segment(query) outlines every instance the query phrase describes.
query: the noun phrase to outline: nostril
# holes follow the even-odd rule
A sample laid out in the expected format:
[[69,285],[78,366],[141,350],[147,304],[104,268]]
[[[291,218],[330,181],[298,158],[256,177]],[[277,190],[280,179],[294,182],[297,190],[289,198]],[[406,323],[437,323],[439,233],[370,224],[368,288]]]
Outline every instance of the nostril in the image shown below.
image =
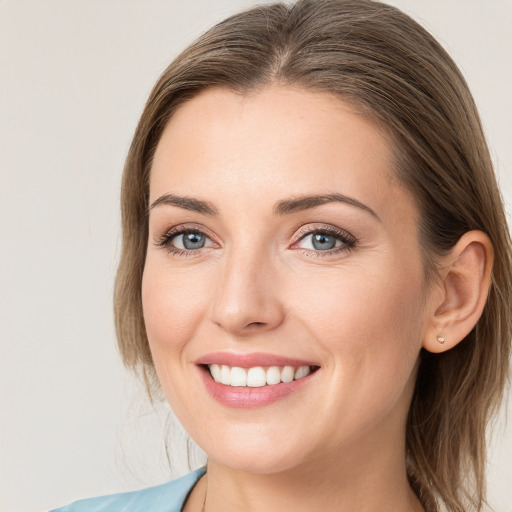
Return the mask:
[[252,326],[256,327],[261,326],[266,324],[263,322],[252,322],[248,324],[247,327],[252,327]]

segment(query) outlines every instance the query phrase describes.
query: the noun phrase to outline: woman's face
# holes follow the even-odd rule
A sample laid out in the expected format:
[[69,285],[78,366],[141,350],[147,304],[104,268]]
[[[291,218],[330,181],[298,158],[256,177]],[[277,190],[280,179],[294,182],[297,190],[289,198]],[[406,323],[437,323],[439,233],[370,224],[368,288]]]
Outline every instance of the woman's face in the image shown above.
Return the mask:
[[263,473],[275,472],[344,455],[348,461],[351,453],[401,447],[426,319],[425,305],[428,300],[418,239],[418,213],[411,196],[393,176],[392,149],[377,127],[347,104],[329,95],[273,86],[244,98],[222,89],[209,89],[181,106],[167,126],[157,147],[150,180],[149,240],[142,287],[144,315],[154,363],[168,402],[187,431],[214,461],[234,469]]

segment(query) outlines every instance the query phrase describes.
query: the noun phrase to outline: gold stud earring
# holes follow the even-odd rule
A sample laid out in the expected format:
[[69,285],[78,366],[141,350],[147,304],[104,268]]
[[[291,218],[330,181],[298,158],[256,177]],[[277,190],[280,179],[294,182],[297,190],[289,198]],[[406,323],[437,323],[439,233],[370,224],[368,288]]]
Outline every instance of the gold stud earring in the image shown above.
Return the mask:
[[444,344],[445,342],[445,338],[442,336],[437,336],[437,340],[440,344]]

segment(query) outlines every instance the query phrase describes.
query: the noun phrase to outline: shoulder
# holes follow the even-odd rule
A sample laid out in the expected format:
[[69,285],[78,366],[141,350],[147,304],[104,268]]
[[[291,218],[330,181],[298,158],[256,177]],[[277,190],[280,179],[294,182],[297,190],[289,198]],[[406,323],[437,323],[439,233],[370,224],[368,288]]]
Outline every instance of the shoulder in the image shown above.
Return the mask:
[[183,505],[191,489],[205,472],[205,468],[201,468],[180,478],[164,484],[135,491],[85,499],[74,502],[68,505],[49,512],[172,512],[180,512]]

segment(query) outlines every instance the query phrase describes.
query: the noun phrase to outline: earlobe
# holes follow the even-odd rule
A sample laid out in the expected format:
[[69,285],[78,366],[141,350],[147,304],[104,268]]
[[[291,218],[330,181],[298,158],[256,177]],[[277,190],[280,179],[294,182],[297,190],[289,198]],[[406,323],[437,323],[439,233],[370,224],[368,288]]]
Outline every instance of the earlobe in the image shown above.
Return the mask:
[[491,273],[493,261],[493,248],[489,237],[481,231],[470,231],[463,235],[448,255],[444,257],[441,263],[440,279],[434,301],[431,305],[431,312],[427,328],[424,333],[423,348],[431,352],[437,353],[446,351],[456,345],[468,335],[477,323],[483,311],[491,282]]

